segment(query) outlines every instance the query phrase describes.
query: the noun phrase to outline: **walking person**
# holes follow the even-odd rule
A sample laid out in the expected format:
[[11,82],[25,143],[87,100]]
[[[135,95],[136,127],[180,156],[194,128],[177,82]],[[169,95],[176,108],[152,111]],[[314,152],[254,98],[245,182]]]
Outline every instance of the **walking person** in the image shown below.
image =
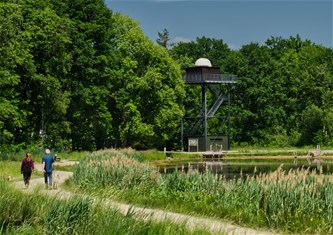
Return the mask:
[[22,160],[21,167],[21,174],[23,174],[23,178],[26,189],[29,185],[29,181],[30,182],[31,175],[34,169],[34,163],[31,157],[30,153],[26,153],[26,157]]
[[54,159],[52,155],[51,157],[50,150],[48,149],[45,150],[45,154],[42,158],[42,165],[44,173],[44,177],[46,188],[50,187],[50,190],[52,187],[52,173],[54,166]]

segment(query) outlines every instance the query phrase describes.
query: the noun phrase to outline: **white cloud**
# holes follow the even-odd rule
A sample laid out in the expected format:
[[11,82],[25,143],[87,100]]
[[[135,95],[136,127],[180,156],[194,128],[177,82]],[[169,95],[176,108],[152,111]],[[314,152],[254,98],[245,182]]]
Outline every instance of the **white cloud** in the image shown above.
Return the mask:
[[171,43],[187,42],[191,42],[192,40],[187,38],[179,37],[175,37],[172,41]]
[[232,50],[239,50],[241,47],[239,45],[227,43],[229,48]]

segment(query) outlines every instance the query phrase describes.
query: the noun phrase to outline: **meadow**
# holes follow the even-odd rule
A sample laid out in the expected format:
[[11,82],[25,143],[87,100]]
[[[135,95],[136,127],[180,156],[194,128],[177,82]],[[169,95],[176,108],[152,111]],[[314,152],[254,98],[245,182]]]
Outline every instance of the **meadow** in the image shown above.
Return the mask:
[[[11,188],[7,182],[1,181],[1,195],[8,193],[1,200],[6,209],[2,210],[0,221],[3,225],[1,231],[10,234],[27,234],[23,230],[34,229],[38,235],[49,228],[55,231],[54,225],[45,224],[48,218],[55,218],[57,226],[61,224],[58,234],[66,234],[64,230],[75,231],[80,234],[106,234],[99,230],[100,224],[82,224],[72,228],[71,217],[75,218],[76,213],[82,215],[82,210],[89,211],[89,221],[96,221],[92,218],[101,216],[103,223],[108,224],[107,210],[101,206],[93,206],[89,198],[106,198],[114,200],[152,208],[160,208],[193,215],[200,215],[213,218],[227,219],[241,225],[256,228],[260,228],[284,233],[321,234],[332,233],[333,227],[333,178],[331,174],[326,175],[308,168],[293,169],[286,171],[281,167],[270,173],[258,173],[248,177],[228,179],[222,175],[215,174],[206,169],[205,173],[199,173],[193,169],[186,172],[178,171],[168,174],[161,174],[158,169],[139,152],[129,149],[124,150],[107,150],[88,153],[72,169],[74,174],[72,179],[66,182],[65,189],[87,196],[74,198],[68,201],[51,201],[57,205],[51,207],[48,203],[42,204],[43,210],[30,206],[47,200],[36,192],[28,198],[34,201],[30,203],[24,202],[24,195]],[[177,226],[167,229],[172,224],[157,224],[151,221],[145,225],[129,216],[116,216],[120,222],[118,234],[152,234],[148,230],[126,233],[130,223],[130,229],[138,223],[145,228],[159,229],[158,234],[179,234],[179,229],[185,229]],[[11,215],[10,211],[20,207],[17,213]],[[181,234],[195,234],[191,231],[182,231]],[[196,234],[206,234],[202,231],[195,231]],[[130,217],[129,222],[124,222],[126,217]],[[112,230],[108,234],[116,234]]]

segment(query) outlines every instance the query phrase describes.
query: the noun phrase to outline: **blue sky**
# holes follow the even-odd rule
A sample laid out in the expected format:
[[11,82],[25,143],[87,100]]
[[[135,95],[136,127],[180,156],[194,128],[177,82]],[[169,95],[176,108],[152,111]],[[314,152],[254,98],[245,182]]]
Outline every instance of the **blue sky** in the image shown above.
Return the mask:
[[152,0],[148,1],[138,0],[105,0],[106,5],[114,12],[119,12],[130,17],[139,22],[141,28],[150,39],[155,42],[158,36],[158,32],[168,29],[171,42],[186,41],[195,41],[196,38],[204,36],[210,38],[221,39],[228,44],[231,49],[238,49],[243,45],[255,42],[262,44],[272,36],[286,38],[299,34],[303,40],[308,39],[315,43],[326,47],[333,48],[333,5],[332,0],[236,0],[217,0],[213,1],[197,0]]

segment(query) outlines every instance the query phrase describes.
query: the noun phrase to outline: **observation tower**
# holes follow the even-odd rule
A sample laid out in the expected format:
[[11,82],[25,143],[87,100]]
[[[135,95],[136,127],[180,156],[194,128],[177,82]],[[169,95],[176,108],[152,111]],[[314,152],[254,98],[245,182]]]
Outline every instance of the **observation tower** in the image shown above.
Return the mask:
[[[189,85],[196,85],[201,86],[201,95],[202,105],[200,114],[198,116],[190,117],[183,116],[181,124],[181,140],[182,149],[184,149],[184,140],[188,151],[193,152],[204,152],[208,151],[221,152],[230,148],[230,142],[229,138],[230,134],[230,85],[237,83],[237,76],[229,74],[220,74],[220,69],[217,67],[212,67],[211,62],[205,58],[200,58],[195,63],[195,67],[186,68],[186,75],[183,76],[185,83]],[[210,135],[208,128],[208,119],[217,118],[227,121],[227,131],[224,135],[220,134]],[[227,104],[227,114],[223,116],[214,116],[223,103]],[[207,95],[209,95],[209,105],[207,102]]]

